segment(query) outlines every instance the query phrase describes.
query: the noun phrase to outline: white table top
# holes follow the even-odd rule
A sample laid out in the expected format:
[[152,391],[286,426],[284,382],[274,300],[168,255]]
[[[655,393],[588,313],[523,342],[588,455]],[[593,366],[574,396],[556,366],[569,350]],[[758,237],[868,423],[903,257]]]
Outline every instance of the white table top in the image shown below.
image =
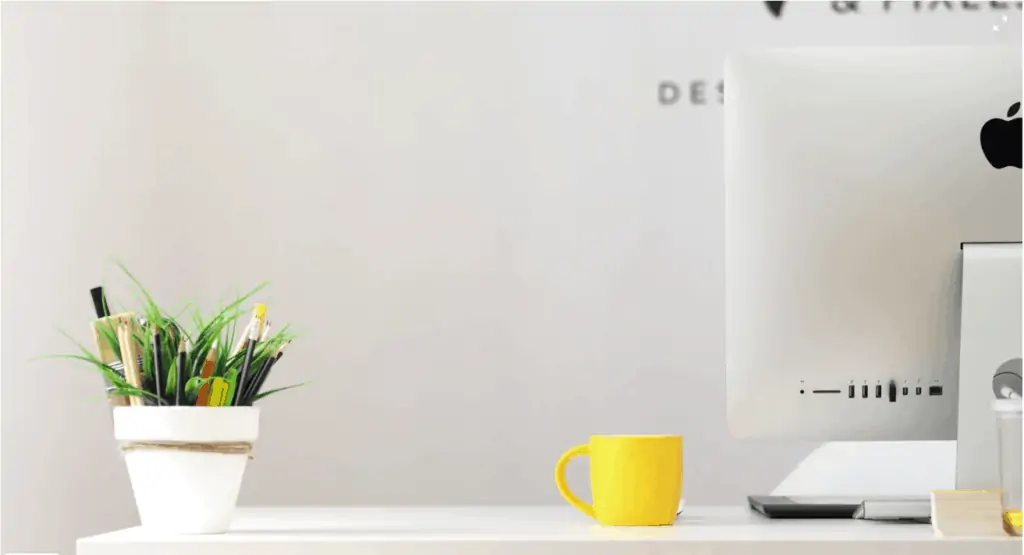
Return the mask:
[[191,536],[160,535],[133,528],[78,540],[78,555],[476,555],[620,554],[667,555],[978,555],[1021,555],[1021,538],[935,539],[930,525],[885,523],[848,520],[770,520],[744,507],[687,507],[673,527],[605,528],[569,507],[471,507],[467,508],[258,508],[238,510],[230,533],[219,535]]

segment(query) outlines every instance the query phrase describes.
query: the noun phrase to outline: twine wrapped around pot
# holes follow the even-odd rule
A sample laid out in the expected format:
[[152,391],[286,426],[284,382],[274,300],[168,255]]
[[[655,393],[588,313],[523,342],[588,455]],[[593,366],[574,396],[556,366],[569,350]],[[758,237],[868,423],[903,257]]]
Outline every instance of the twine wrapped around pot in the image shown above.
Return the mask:
[[178,442],[156,441],[127,441],[121,443],[120,447],[123,452],[151,449],[156,450],[173,450],[195,452],[225,454],[236,454],[247,455],[250,461],[254,458],[252,454],[253,443],[249,442]]

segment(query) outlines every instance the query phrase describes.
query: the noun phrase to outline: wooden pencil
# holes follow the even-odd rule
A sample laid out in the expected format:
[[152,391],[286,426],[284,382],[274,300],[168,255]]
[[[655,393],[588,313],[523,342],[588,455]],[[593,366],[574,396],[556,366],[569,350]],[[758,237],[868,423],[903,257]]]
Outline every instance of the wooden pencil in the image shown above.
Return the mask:
[[[134,337],[132,323],[123,323],[117,327],[117,335],[121,353],[121,361],[124,367],[125,373],[125,380],[131,385],[139,389],[143,389],[142,376],[139,370],[137,356],[137,346]],[[138,396],[131,396],[128,401],[132,407],[144,406],[145,402],[143,398]]]
[[[214,371],[217,352],[217,340],[214,340],[209,350],[200,375],[201,378],[208,379],[212,377]],[[199,389],[196,406],[208,406],[210,389],[212,379],[202,384]]]
[[[121,353],[117,352],[107,338],[107,334],[117,337],[117,328],[124,323],[134,322],[135,314],[130,312],[100,318],[91,322],[91,329],[99,360],[109,366],[124,378],[124,367],[121,361]],[[130,406],[130,398],[123,396],[110,396],[109,401],[112,406]],[[113,390],[113,384],[106,380],[105,384],[107,393]]]

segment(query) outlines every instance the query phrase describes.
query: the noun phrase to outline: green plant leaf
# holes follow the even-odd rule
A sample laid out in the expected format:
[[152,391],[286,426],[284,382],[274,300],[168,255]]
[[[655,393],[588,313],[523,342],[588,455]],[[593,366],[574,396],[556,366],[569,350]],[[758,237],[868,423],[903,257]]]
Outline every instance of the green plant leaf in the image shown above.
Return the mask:
[[[191,347],[185,358],[185,404],[194,404],[200,387],[214,378],[221,377],[234,384],[244,361],[245,353],[231,353],[241,322],[248,322],[248,310],[242,306],[267,285],[263,283],[228,302],[221,302],[207,317],[190,303],[174,314],[160,307],[138,279],[120,262],[112,261],[131,280],[133,294],[141,309],[133,311],[143,323],[133,334],[141,361],[142,388],[132,387],[118,371],[64,333],[78,348],[79,354],[61,355],[46,358],[67,358],[85,363],[106,377],[112,388],[111,396],[143,397],[156,403],[167,404],[172,402],[178,379],[176,371],[178,351],[181,341],[188,340]],[[257,368],[280,347],[295,337],[288,326],[283,326],[279,331],[256,345],[253,355],[252,366]],[[97,338],[118,355],[121,351],[114,322],[96,326]],[[213,359],[214,371],[210,378],[201,378],[203,365],[215,342],[218,346],[216,355]],[[156,397],[155,362],[158,351],[163,362],[161,366],[162,400]],[[109,307],[116,299],[106,295],[107,312],[115,313]],[[101,286],[107,291],[105,267]],[[191,320],[191,332],[180,323]],[[159,341],[154,341],[155,333],[159,333]]]
[[310,383],[309,381],[300,383],[282,387],[273,389],[263,393],[258,394],[252,397],[252,401],[253,403],[261,399],[273,394],[306,385]]
[[135,276],[129,271],[125,265],[117,260],[116,264],[135,285],[138,292],[142,294],[145,300],[144,305],[144,313],[147,320],[151,325],[155,325],[159,328],[162,324],[162,311],[159,306]]
[[107,396],[110,397],[139,397],[155,401],[159,405],[167,405],[168,403],[163,399],[158,398],[150,392],[136,388],[130,387],[117,387],[110,391]]
[[208,382],[212,381],[215,377],[205,378],[197,376],[189,379],[186,385],[186,394],[197,394],[200,387]]
[[89,363],[95,369],[102,374],[115,386],[128,385],[124,378],[115,370],[110,366],[101,362],[94,357],[70,354],[61,354],[57,355],[51,355],[44,358],[60,358],[78,360]]

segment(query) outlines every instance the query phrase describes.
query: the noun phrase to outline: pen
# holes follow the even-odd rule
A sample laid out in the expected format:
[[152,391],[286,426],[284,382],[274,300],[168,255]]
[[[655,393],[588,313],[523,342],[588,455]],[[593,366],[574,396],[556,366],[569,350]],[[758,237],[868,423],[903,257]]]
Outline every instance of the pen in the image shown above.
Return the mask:
[[180,406],[184,400],[185,394],[186,377],[187,345],[187,340],[183,339],[179,341],[179,347],[177,356],[175,398],[175,405]]
[[[248,372],[251,365],[253,356],[256,346],[259,341],[260,329],[260,325],[254,325],[250,327],[249,340],[246,349],[245,355],[242,366],[237,377],[235,385],[235,395],[231,405],[236,405],[244,399],[243,390]],[[254,317],[254,322],[257,322]]]
[[153,370],[154,392],[158,399],[158,405],[163,399],[163,392],[165,385],[164,381],[165,375],[162,368],[163,362],[161,335],[157,327],[154,326],[152,335],[153,361]]

